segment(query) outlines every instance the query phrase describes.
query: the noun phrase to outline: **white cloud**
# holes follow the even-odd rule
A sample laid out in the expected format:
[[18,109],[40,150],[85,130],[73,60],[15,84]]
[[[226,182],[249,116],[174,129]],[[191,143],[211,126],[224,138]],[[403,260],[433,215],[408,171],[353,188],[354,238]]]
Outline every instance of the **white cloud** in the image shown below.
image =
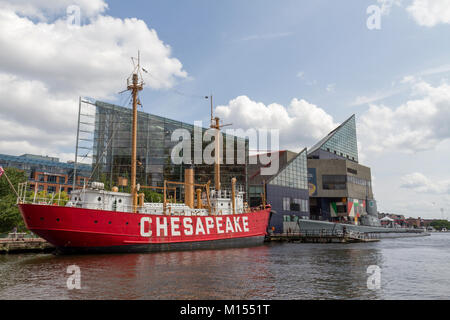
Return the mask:
[[419,172],[408,174],[401,178],[402,185],[401,183],[401,188],[412,189],[418,192],[424,193],[441,194],[446,194],[450,193],[450,180],[440,180],[432,179]]
[[60,98],[50,93],[43,83],[37,80],[25,80],[16,76],[7,74],[0,74],[0,95],[2,99],[0,103],[0,147],[1,153],[14,154],[33,153],[51,155],[59,155],[65,150],[74,150],[77,110],[77,99]]
[[53,17],[56,15],[65,14],[68,7],[74,5],[79,7],[81,12],[81,16],[89,18],[104,12],[108,7],[107,3],[103,0],[43,0],[0,0],[0,8],[5,8],[15,12],[21,15],[41,20],[42,21],[47,21],[49,17]]
[[445,140],[450,138],[450,128],[447,123],[450,123],[450,86],[444,83],[438,87],[433,87],[429,84],[423,81],[413,85],[413,95],[421,97],[418,99],[408,101],[396,108],[391,108],[384,105],[371,105],[368,111],[361,116],[358,125],[360,137],[369,152],[389,152],[393,150],[410,153],[415,152],[434,149],[436,145]]
[[450,8],[448,0],[414,0],[412,4],[406,9],[409,13],[418,24],[422,26],[431,27],[441,23],[446,24],[450,24]]
[[305,147],[313,144],[337,126],[332,117],[322,109],[302,99],[293,98],[288,107],[275,103],[267,105],[263,103],[254,101],[246,96],[239,96],[232,100],[225,106],[218,106],[216,109],[216,114],[227,123],[232,122],[234,128],[239,128],[244,130],[251,129],[280,129],[280,144],[281,148],[299,151]]
[[[29,152],[66,155],[74,149],[76,125],[76,114],[78,110],[78,96],[91,96],[97,99],[112,98],[114,94],[126,88],[126,79],[132,71],[131,56],[136,56],[137,50],[141,50],[142,63],[153,76],[145,78],[147,85],[154,88],[168,88],[173,86],[178,78],[185,78],[187,75],[178,59],[171,57],[171,49],[159,39],[155,30],[149,29],[144,21],[136,19],[118,19],[113,17],[100,15],[91,19],[89,23],[76,28],[69,27],[63,19],[56,19],[53,23],[35,21],[12,10],[13,6],[5,8],[5,1],[0,0],[3,7],[0,11],[0,108],[0,148],[2,153],[18,154]],[[38,1],[34,3],[38,9],[51,9],[55,1]],[[103,3],[103,1],[75,1],[95,12],[95,3]],[[25,4],[25,1],[18,1],[15,5]]]
[[159,39],[155,30],[148,28],[144,21],[136,19],[127,19],[123,20],[106,16],[100,16],[90,23],[79,28],[70,28],[63,20],[58,20],[51,24],[43,23],[34,23],[27,18],[19,16],[11,11],[0,11],[0,70],[21,75],[33,79],[37,78],[47,83],[50,90],[62,93],[68,92],[99,97],[105,97],[122,90],[125,86],[124,81],[129,74],[131,69],[130,57],[137,55],[137,50],[141,48],[141,55],[143,63],[153,76],[146,79],[149,85],[154,88],[172,87],[176,77],[186,77],[186,72],[182,70],[182,66],[179,60],[170,57],[172,50]]

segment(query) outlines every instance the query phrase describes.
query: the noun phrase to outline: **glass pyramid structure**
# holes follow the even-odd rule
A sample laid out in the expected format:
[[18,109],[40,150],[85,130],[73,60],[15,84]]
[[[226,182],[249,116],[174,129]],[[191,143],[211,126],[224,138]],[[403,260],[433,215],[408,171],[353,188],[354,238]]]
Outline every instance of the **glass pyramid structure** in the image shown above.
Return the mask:
[[286,165],[279,173],[271,178],[268,182],[268,184],[294,188],[297,189],[308,189],[307,168],[307,153],[305,148],[296,156],[289,162]]
[[340,157],[346,158],[353,161],[358,162],[358,152],[357,143],[356,124],[355,115],[353,115],[338,127],[332,131],[324,138],[311,148],[308,153],[311,154],[319,150],[325,151],[336,155]]

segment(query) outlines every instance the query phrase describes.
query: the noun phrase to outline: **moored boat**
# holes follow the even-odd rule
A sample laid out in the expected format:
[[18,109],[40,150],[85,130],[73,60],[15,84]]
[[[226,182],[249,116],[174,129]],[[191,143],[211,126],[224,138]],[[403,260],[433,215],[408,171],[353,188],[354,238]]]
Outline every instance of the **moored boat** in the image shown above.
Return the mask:
[[[119,192],[117,187],[113,187],[111,191],[105,190],[103,183],[93,182],[83,188],[72,191],[68,202],[61,206],[60,200],[36,199],[36,191],[34,197],[27,197],[26,184],[19,189],[18,206],[27,228],[52,244],[62,252],[139,252],[239,247],[262,244],[268,228],[271,206],[264,204],[257,208],[249,208],[244,199],[245,193],[236,186],[236,179],[232,178],[232,190],[222,190],[220,183],[220,163],[217,151],[214,168],[215,174],[214,188],[210,188],[210,182],[203,184],[195,184],[194,168],[185,169],[185,182],[164,181],[164,187],[154,186],[163,190],[163,203],[145,203],[143,193],[139,194],[140,186],[136,182],[136,168],[137,114],[138,92],[143,89],[143,82],[140,78],[140,65],[139,60],[132,75],[127,81],[127,89],[131,91],[133,100],[131,172],[131,193]],[[183,185],[185,193],[184,203],[176,203],[166,197],[169,184]],[[211,115],[211,126],[219,135],[220,129],[219,119]],[[216,136],[216,150],[220,149],[220,139]]]

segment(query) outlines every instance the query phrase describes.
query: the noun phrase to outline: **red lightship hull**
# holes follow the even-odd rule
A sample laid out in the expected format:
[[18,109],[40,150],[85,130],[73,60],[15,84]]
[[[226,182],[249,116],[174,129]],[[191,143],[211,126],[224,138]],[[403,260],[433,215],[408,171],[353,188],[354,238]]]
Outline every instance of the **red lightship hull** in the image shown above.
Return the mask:
[[54,245],[59,250],[65,252],[145,252],[179,250],[211,249],[250,246],[262,244],[267,231],[270,214],[270,206],[263,210],[255,211],[243,214],[208,216],[175,216],[132,213],[47,205],[25,204],[19,204],[19,208],[28,229]]

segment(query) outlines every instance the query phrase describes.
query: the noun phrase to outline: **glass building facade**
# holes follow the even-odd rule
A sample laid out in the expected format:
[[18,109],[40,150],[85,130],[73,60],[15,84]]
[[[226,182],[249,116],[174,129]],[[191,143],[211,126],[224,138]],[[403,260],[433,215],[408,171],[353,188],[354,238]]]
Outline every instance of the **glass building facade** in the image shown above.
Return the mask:
[[367,203],[375,203],[372,188],[370,168],[360,165],[358,157],[356,123],[355,115],[352,116],[312,147],[308,153],[308,166],[310,190],[310,218],[314,220],[322,220],[374,226],[378,225],[376,210],[368,209]]
[[[307,168],[307,152],[305,148],[302,152],[296,153],[281,151],[279,155],[280,168],[276,174],[268,177],[265,184],[267,202],[272,206],[272,210],[277,213],[272,216],[269,227],[276,233],[287,232],[286,222],[294,222],[300,219],[304,219],[309,217],[309,198]],[[261,180],[264,178],[257,174],[250,177],[251,197],[254,205],[259,204],[258,200],[263,191]]]
[[[163,186],[164,180],[175,181],[184,181],[184,168],[192,166],[188,164],[174,164],[171,158],[172,150],[180,141],[172,141],[172,133],[178,129],[186,129],[191,135],[191,159],[194,160],[194,130],[203,134],[207,129],[198,127],[194,129],[193,125],[138,111],[137,166],[137,183],[147,186]],[[93,143],[93,168],[95,168],[94,176],[96,180],[109,182],[111,186],[116,185],[119,178],[129,178],[131,170],[131,144],[132,110],[127,108],[103,102],[95,101],[95,129]],[[231,178],[236,177],[237,183],[247,191],[248,140],[223,134],[222,153],[226,155],[227,140],[234,139],[234,164],[221,164],[221,182],[222,188],[231,188]],[[214,186],[214,165],[206,164],[203,160],[202,163],[193,165],[196,183],[206,183],[211,180],[211,186]],[[244,146],[245,156],[237,155],[238,144]],[[203,149],[210,143],[203,142]],[[241,164],[237,164],[239,156]],[[177,191],[177,197],[181,193]]]
[[355,115],[353,115],[334,130],[328,134],[325,138],[320,141],[309,150],[309,155],[311,156],[315,155],[318,157],[323,158],[323,156],[319,156],[319,152],[320,153],[326,152],[337,157],[341,158],[345,158],[352,161],[358,162],[358,152],[356,130],[356,122]]
[[298,189],[308,189],[307,170],[307,156],[306,152],[301,152],[295,159],[286,165],[286,167],[269,181],[269,184]]

